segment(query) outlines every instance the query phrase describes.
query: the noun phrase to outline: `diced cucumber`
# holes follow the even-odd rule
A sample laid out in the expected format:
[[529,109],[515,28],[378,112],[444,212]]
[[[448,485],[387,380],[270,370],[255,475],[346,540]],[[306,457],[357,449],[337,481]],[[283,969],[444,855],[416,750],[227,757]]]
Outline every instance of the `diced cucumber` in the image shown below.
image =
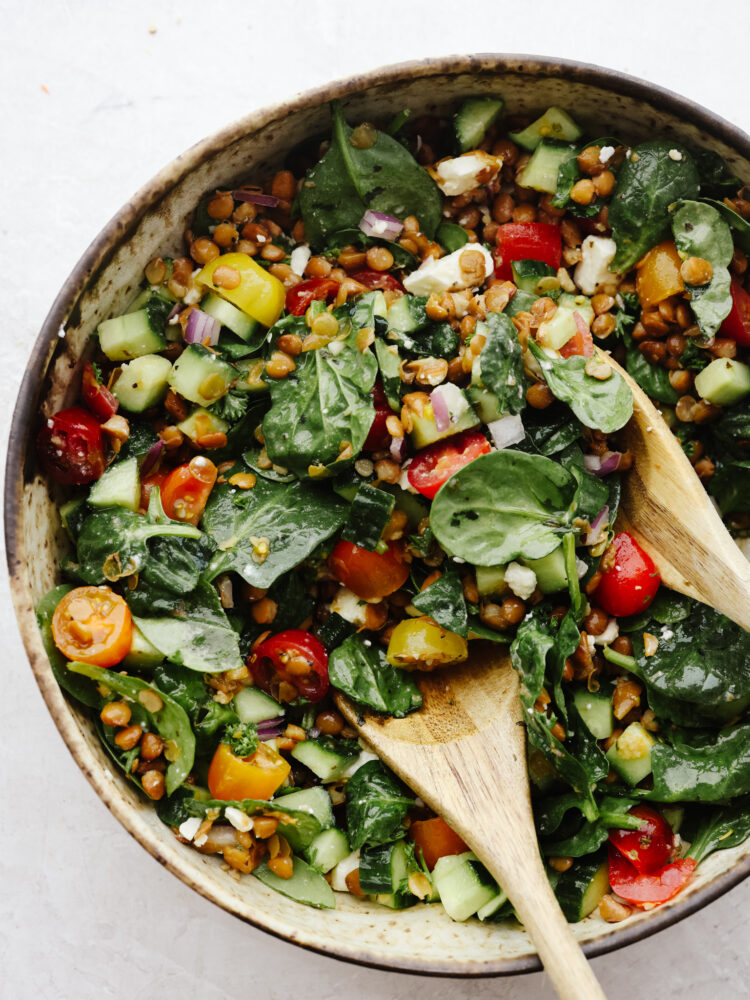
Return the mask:
[[679,833],[681,827],[684,819],[685,810],[684,806],[674,805],[665,805],[661,807],[661,811],[665,819],[670,825],[675,834]]
[[212,292],[200,302],[200,310],[211,316],[245,342],[249,341],[262,325],[232,304],[215,293]]
[[233,387],[236,391],[241,391],[253,393],[263,393],[269,391],[269,383],[263,380],[265,365],[262,359],[254,358],[246,358],[236,362],[236,367],[239,374],[238,380]]
[[537,341],[541,346],[555,350],[560,350],[577,332],[577,326],[573,310],[558,305],[557,311],[550,318],[543,321],[539,326],[537,334]]
[[484,597],[500,595],[506,590],[505,577],[505,566],[487,567],[477,566],[475,568],[477,587],[480,596]]
[[101,349],[111,361],[126,361],[163,350],[167,345],[163,332],[164,323],[163,318],[159,321],[153,310],[146,308],[106,320],[99,324],[98,332]]
[[307,767],[324,782],[335,781],[341,779],[349,767],[360,754],[360,747],[352,740],[351,752],[347,753],[340,752],[346,745],[323,737],[316,740],[310,739],[297,743],[289,755]]
[[149,670],[164,661],[164,656],[143,634],[137,626],[133,624],[131,647],[122,662],[123,665],[137,670]]
[[279,797],[278,802],[286,809],[298,810],[309,813],[319,820],[321,828],[325,830],[333,826],[334,822],[331,799],[327,791],[321,786],[312,786],[314,787],[299,790]]
[[491,917],[502,907],[507,903],[508,899],[507,894],[501,889],[497,895],[487,903],[476,911],[476,915],[479,920],[483,921]]
[[429,320],[425,311],[427,296],[415,296],[404,294],[390,305],[387,310],[387,321],[389,330],[396,330],[403,333],[415,332],[428,324]]
[[137,457],[132,457],[123,461],[114,463],[103,474],[100,479],[93,484],[89,493],[88,502],[91,506],[102,508],[116,506],[127,508],[135,512],[139,510],[141,489]]
[[717,358],[712,361],[701,371],[695,376],[695,389],[702,398],[715,405],[730,406],[740,401],[750,394],[750,367],[743,363],[729,358]]
[[498,893],[498,885],[472,852],[466,852],[458,856],[459,864],[454,862],[449,866],[443,864],[444,858],[439,859],[433,872],[433,879],[437,887],[443,907],[453,920],[462,921],[467,919],[492,900]]
[[171,387],[184,398],[205,407],[209,406],[225,395],[238,376],[237,369],[203,346],[191,343],[183,352],[173,365],[170,380]]
[[582,294],[578,294],[563,292],[558,299],[558,308],[565,308],[579,313],[590,328],[594,318],[594,311],[592,306],[590,297]]
[[161,402],[168,389],[172,366],[167,358],[154,354],[146,354],[122,366],[121,372],[113,387],[113,392],[124,409],[130,412],[139,413]]
[[614,720],[612,703],[610,691],[591,692],[584,686],[575,691],[573,698],[577,710],[582,720],[593,736],[597,739],[606,739],[611,736],[614,728]]
[[[144,308],[155,298],[168,302],[171,311],[172,306],[177,300],[167,288],[164,284],[160,286],[149,286],[143,289],[130,304],[124,312],[131,313]],[[168,270],[167,275],[171,275],[172,269],[171,261],[168,266]]]
[[88,512],[85,498],[81,497],[68,501],[59,508],[60,517],[63,525],[72,542],[76,542],[82,524]]
[[293,855],[293,875],[289,878],[281,878],[270,870],[266,862],[263,862],[251,873],[265,885],[294,900],[318,908],[335,908],[335,898],[331,888],[323,876],[299,857]]
[[276,700],[258,688],[253,686],[242,688],[233,698],[233,708],[242,723],[256,723],[284,715],[284,709]]
[[330,874],[329,878],[330,884],[335,891],[346,892],[350,891],[345,880],[347,876],[359,868],[360,850],[358,849],[350,853],[335,865]]
[[502,418],[506,414],[500,409],[499,399],[496,393],[479,385],[470,385],[465,391],[482,423],[487,424],[491,423]]
[[522,559],[522,563],[534,571],[537,578],[537,584],[544,594],[551,594],[567,589],[568,583],[562,544],[546,556],[536,559]]
[[313,868],[323,873],[331,871],[336,865],[350,854],[350,850],[346,834],[338,828],[332,827],[317,835],[305,851],[307,860]]
[[409,492],[396,485],[394,488],[395,502],[395,508],[404,512],[407,516],[411,528],[416,528],[423,519],[429,516],[429,506],[422,497]]
[[448,428],[444,431],[438,431],[430,405],[425,405],[424,416],[413,415],[413,428],[409,436],[414,449],[421,449],[434,442],[451,436],[462,431],[471,429],[480,425],[480,420],[470,403],[467,395],[463,391],[458,390],[465,399],[467,407],[456,422],[451,422]]
[[487,130],[501,112],[504,106],[503,98],[470,98],[465,100],[455,117],[454,121],[457,141],[461,153],[475,149],[481,144]]
[[607,862],[597,855],[594,859],[577,861],[573,866],[561,875],[555,888],[555,893],[562,911],[568,922],[575,923],[585,918],[597,907],[602,897],[610,891]]
[[361,850],[359,870],[359,883],[363,891],[370,894],[386,894],[403,895],[405,884],[409,870],[409,861],[405,840]]
[[542,140],[547,138],[561,140],[571,143],[576,141],[582,136],[582,131],[566,111],[556,106],[551,106],[543,115],[521,131],[509,134],[509,138],[515,143],[528,151],[534,151]]
[[416,898],[410,894],[378,894],[373,897],[375,902],[386,907],[397,910],[405,909],[416,904]]
[[520,290],[530,293],[538,293],[537,287],[541,279],[555,276],[556,272],[554,268],[540,261],[528,259],[510,262],[514,282]]
[[512,298],[505,308],[504,313],[512,318],[522,312],[529,311],[532,304],[537,300],[538,296],[524,291],[518,290]]
[[633,722],[625,730],[606,753],[607,758],[613,768],[622,779],[632,786],[636,785],[652,772],[651,757],[651,749],[656,739],[638,722]]
[[517,179],[517,183],[521,187],[548,193],[555,193],[557,186],[557,178],[559,167],[571,155],[571,146],[543,142],[537,146],[530,159]]
[[195,443],[200,443],[200,439],[216,433],[226,434],[229,429],[229,423],[213,414],[204,408],[198,407],[184,420],[177,424],[178,429]]

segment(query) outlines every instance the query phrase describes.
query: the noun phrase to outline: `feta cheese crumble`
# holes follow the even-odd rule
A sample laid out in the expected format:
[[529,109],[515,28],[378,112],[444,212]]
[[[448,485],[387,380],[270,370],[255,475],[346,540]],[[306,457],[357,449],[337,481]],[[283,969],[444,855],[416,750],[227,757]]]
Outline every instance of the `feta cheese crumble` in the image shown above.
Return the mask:
[[331,611],[337,613],[347,621],[358,627],[362,627],[366,624],[367,610],[367,604],[346,587],[341,587],[334,596],[331,603]]
[[235,807],[226,807],[224,813],[225,817],[235,829],[241,832],[248,832],[252,826],[252,819],[246,814]]
[[179,827],[179,833],[185,840],[192,841],[196,834],[202,822],[201,817],[190,817],[183,822]]
[[605,164],[609,161],[614,154],[615,150],[615,147],[609,145],[601,147],[599,155],[599,163]]
[[678,162],[683,159],[683,154],[677,149],[673,148],[670,149],[668,154],[670,159]]
[[408,292],[418,295],[438,294],[450,290],[470,287],[473,277],[467,274],[461,266],[460,259],[462,254],[468,251],[481,253],[485,262],[485,280],[494,272],[494,264],[491,254],[480,243],[467,245],[439,259],[427,258],[420,267],[404,278],[403,283]]
[[537,580],[536,575],[533,570],[514,561],[506,567],[505,574],[505,582],[513,593],[518,597],[524,600],[528,599],[533,593],[537,585]]
[[599,286],[606,283],[616,283],[618,279],[616,275],[609,271],[609,266],[615,255],[617,247],[613,239],[606,237],[587,236],[584,240],[581,248],[582,260],[576,267],[574,274],[574,281],[584,294],[590,296],[594,294]]
[[[498,172],[503,160],[480,150],[475,150],[454,158],[445,159],[439,162],[429,171],[440,189],[447,196],[452,197],[460,195],[490,181]],[[483,180],[478,179],[481,173]]]
[[294,248],[290,255],[290,266],[293,272],[301,277],[304,275],[304,271],[311,257],[311,250],[308,244],[302,244]]

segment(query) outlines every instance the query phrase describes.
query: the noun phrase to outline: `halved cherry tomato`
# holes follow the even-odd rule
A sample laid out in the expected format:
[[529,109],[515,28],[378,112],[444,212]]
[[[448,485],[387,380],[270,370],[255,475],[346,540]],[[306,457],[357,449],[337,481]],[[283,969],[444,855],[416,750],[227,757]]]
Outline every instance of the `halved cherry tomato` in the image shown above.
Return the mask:
[[363,446],[364,450],[382,450],[387,448],[390,438],[386,425],[387,418],[394,414],[387,400],[381,380],[378,377],[371,391],[375,408],[375,415],[367,437]]
[[119,402],[110,390],[97,378],[92,363],[87,363],[84,368],[82,379],[82,388],[81,393],[85,405],[100,422],[105,422],[118,411]]
[[690,858],[679,859],[649,874],[640,874],[635,866],[623,856],[617,848],[609,844],[609,879],[612,890],[618,895],[629,902],[639,905],[664,903],[675,896],[689,880],[698,863]]
[[643,821],[638,829],[611,829],[609,835],[609,842],[621,852],[640,874],[647,874],[663,867],[670,859],[674,846],[674,835],[671,827],[660,813],[650,806],[639,804],[629,810],[629,815],[637,817]]
[[47,420],[38,435],[36,445],[40,464],[51,477],[63,485],[86,485],[100,479],[105,467],[103,438],[99,424],[90,413],[80,407],[72,407],[60,411]]
[[284,696],[283,683],[295,689],[298,694],[310,702],[321,701],[329,688],[328,656],[321,642],[309,632],[299,629],[284,630],[261,643],[249,656],[248,664],[256,684],[263,689],[284,701],[295,700]]
[[284,781],[291,770],[290,764],[274,749],[261,741],[254,753],[248,758],[237,757],[228,744],[220,743],[209,766],[207,784],[212,797],[219,800],[269,799]]
[[575,355],[579,355],[587,358],[593,356],[594,350],[594,345],[592,336],[589,328],[582,316],[576,310],[573,315],[576,323],[576,334],[560,348],[560,353],[562,357],[567,358]]
[[362,270],[351,275],[352,279],[362,284],[367,288],[371,290],[392,290],[405,291],[404,287],[400,281],[394,276],[386,272],[381,272],[373,270]]
[[167,477],[161,486],[161,499],[164,510],[169,518],[197,525],[203,513],[209,496],[217,478],[217,468],[212,461],[204,456],[200,455],[194,457],[191,461],[173,470]]
[[722,336],[735,340],[740,346],[750,347],[750,294],[734,279],[731,283],[732,306],[728,315],[724,320],[721,327]]
[[105,668],[119,664],[130,650],[132,638],[132,619],[128,606],[122,597],[115,593],[107,586],[85,586],[71,590],[62,598],[54,612],[51,624],[52,633],[56,646],[70,660],[76,660]]
[[634,614],[643,610],[651,604],[659,588],[661,580],[658,570],[650,557],[629,533],[621,532],[612,539],[616,554],[613,567],[603,574],[602,578],[594,593],[594,603],[615,617],[622,617]]
[[448,825],[441,817],[435,817],[427,820],[413,822],[409,828],[409,837],[414,843],[418,858],[420,850],[425,864],[429,870],[433,870],[440,857],[464,853],[468,848],[465,843]]
[[145,512],[148,508],[150,495],[153,486],[158,486],[161,494],[164,483],[171,473],[170,469],[161,469],[158,471],[150,474],[141,480],[141,490],[140,509]]
[[323,299],[332,300],[338,292],[340,283],[334,279],[322,277],[316,277],[301,282],[287,291],[285,303],[287,312],[297,316],[303,315],[314,300]]
[[497,249],[495,269],[495,277],[504,280],[512,280],[511,262],[522,260],[534,260],[543,262],[557,270],[560,266],[562,251],[561,231],[559,226],[549,223],[528,222],[530,223],[507,223],[499,226],[496,237]]
[[411,486],[428,499],[433,499],[441,487],[452,475],[478,457],[491,451],[491,446],[483,434],[473,431],[466,431],[444,440],[438,441],[419,451],[408,468],[408,479]]
[[362,600],[369,601],[378,600],[395,592],[405,583],[409,575],[409,568],[403,557],[403,546],[397,542],[389,543],[386,551],[382,553],[370,551],[343,540],[338,542],[329,557],[329,565],[335,577]]

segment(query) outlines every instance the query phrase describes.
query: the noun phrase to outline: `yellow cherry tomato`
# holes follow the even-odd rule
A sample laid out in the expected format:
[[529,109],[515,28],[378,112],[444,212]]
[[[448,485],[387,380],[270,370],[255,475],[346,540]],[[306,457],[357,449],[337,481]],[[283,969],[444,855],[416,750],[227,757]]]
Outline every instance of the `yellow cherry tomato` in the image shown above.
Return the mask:
[[652,248],[637,264],[636,288],[642,308],[649,308],[676,294],[684,292],[684,283],[680,274],[681,260],[673,241],[666,241]]
[[132,635],[132,619],[128,606],[124,600],[107,586],[84,586],[72,590],[63,597],[55,610],[51,624],[54,641],[60,651],[69,659],[107,668],[119,664],[130,650]]
[[[249,316],[268,327],[273,326],[280,316],[284,306],[286,290],[281,282],[258,264],[252,257],[243,253],[230,253],[221,255],[208,263],[197,276],[197,281],[210,288],[223,298],[235,305]],[[219,283],[214,282],[215,273],[220,267],[222,270]]]
[[228,744],[220,743],[213,757],[208,771],[208,786],[213,798],[221,800],[269,799],[283,782],[291,770],[290,764],[274,749],[261,742],[254,753],[248,758],[237,757]]
[[394,666],[420,670],[429,670],[448,663],[461,662],[468,657],[468,645],[466,639],[455,633],[446,630],[429,617],[402,620],[394,629],[391,635],[386,656],[388,662]]

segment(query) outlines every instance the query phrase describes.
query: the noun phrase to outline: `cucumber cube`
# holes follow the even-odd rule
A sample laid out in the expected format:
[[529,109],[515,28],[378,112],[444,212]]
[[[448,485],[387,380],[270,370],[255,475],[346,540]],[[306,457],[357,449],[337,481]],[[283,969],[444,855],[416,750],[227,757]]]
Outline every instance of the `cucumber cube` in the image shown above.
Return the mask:
[[284,715],[284,708],[270,696],[256,687],[244,687],[234,697],[232,705],[241,722],[246,723],[258,723],[262,721]]
[[574,692],[573,699],[577,710],[582,720],[593,736],[597,739],[607,739],[612,735],[614,724],[614,718],[611,698],[609,692],[595,693],[589,692],[587,688],[582,688]]
[[201,345],[191,344],[183,352],[173,366],[170,380],[171,388],[185,398],[206,408],[225,395],[238,376],[237,370],[214,353]]
[[455,128],[457,141],[461,152],[476,149],[482,141],[488,128],[495,120],[503,109],[504,101],[500,98],[488,98],[469,98],[462,105],[455,117]]
[[636,785],[652,772],[651,757],[651,749],[656,740],[639,722],[632,722],[605,754],[613,768],[622,779],[632,786]]
[[544,347],[559,350],[576,334],[577,328],[574,311],[567,308],[559,306],[550,319],[545,320],[540,324],[537,335],[537,342]]
[[539,118],[521,131],[509,135],[512,141],[527,151],[534,151],[544,138],[575,142],[581,137],[582,131],[566,111],[553,105]]
[[534,151],[531,158],[519,176],[517,182],[520,187],[529,188],[542,192],[554,194],[557,188],[557,178],[560,165],[571,156],[571,147],[567,146],[549,145],[543,142]]
[[164,336],[152,322],[150,311],[145,308],[104,321],[99,324],[98,332],[101,349],[111,361],[126,361],[162,350],[167,346]]
[[340,861],[349,856],[350,852],[347,837],[341,829],[331,828],[321,832],[313,840],[305,851],[307,861],[313,868],[325,874],[333,869]]
[[148,354],[134,359],[128,364],[123,365],[121,372],[113,387],[113,392],[124,409],[133,413],[139,413],[161,402],[168,389],[172,366],[168,359],[156,354]]
[[260,328],[261,324],[229,302],[212,292],[200,304],[200,310],[211,316],[245,342],[249,342],[256,330]]
[[716,358],[695,377],[695,388],[701,397],[711,403],[718,405],[730,406],[740,401],[750,394],[750,367],[743,363],[729,358]]
[[489,567],[476,566],[476,574],[477,588],[480,595],[484,597],[502,594],[506,590],[505,577],[505,566]]
[[229,429],[229,424],[224,420],[216,416],[200,406],[192,412],[186,419],[177,425],[178,429],[195,443],[200,445],[201,439],[213,434],[221,433],[226,434]]
[[140,495],[141,491],[137,457],[133,457],[123,461],[114,463],[103,474],[99,480],[92,485],[87,502],[92,506],[100,508],[118,506],[137,512],[140,505]]
[[521,560],[523,564],[533,570],[537,578],[537,584],[544,594],[551,594],[567,589],[568,582],[562,545],[546,556],[536,559],[527,559]]

